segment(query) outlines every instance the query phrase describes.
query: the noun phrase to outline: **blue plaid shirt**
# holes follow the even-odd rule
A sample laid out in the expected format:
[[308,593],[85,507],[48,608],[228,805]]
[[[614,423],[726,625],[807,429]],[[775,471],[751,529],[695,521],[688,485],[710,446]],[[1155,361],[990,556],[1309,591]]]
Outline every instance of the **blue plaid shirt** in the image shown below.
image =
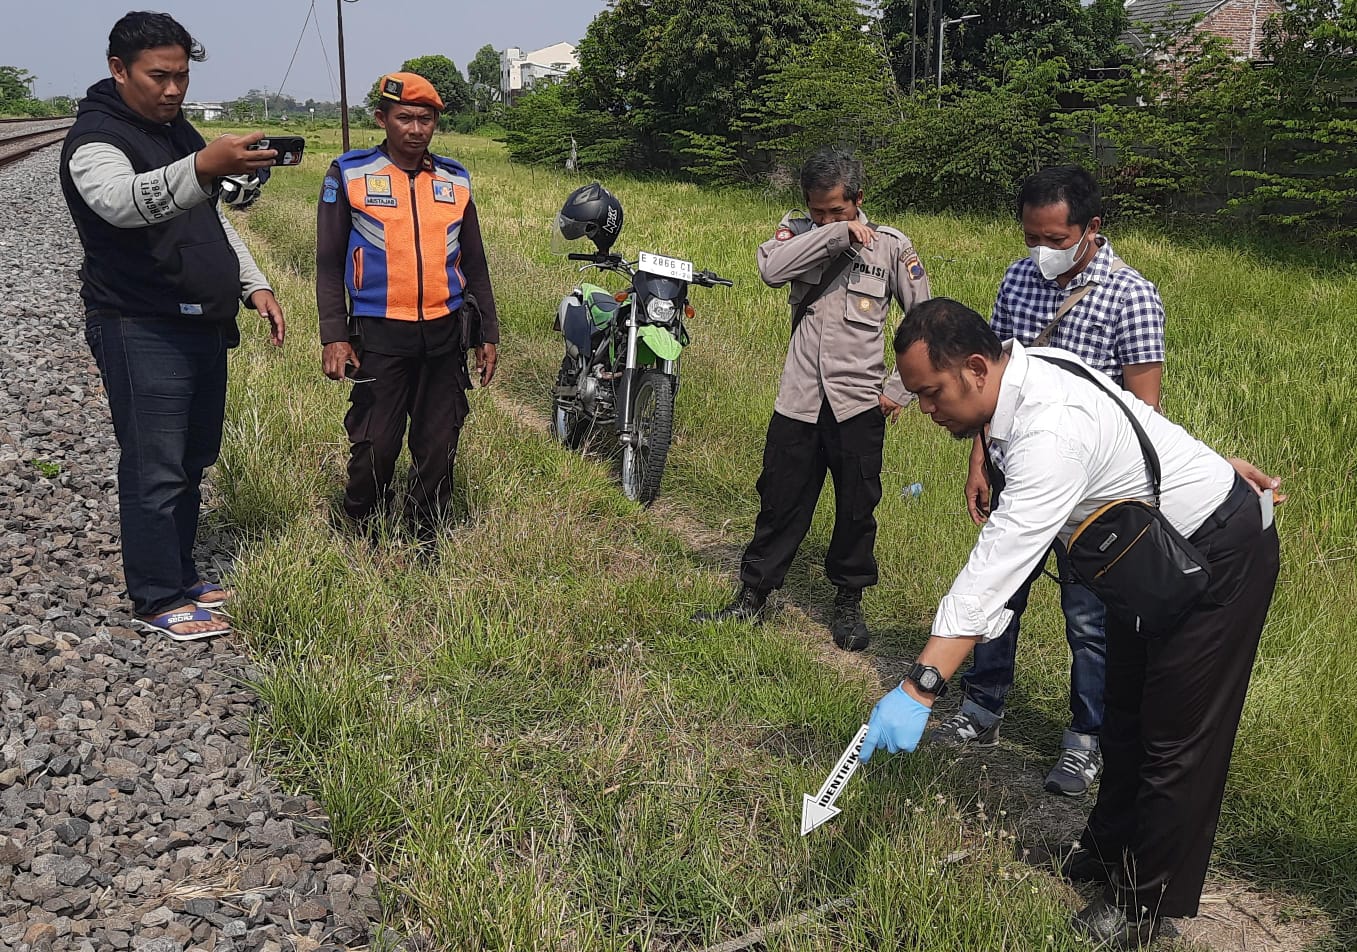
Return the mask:
[[1101,285],[1085,295],[1061,320],[1048,345],[1072,352],[1123,386],[1122,366],[1164,361],[1164,334],[1165,315],[1159,294],[1154,284],[1130,267],[1110,274],[1114,254],[1110,243],[1101,238],[1101,247],[1088,266],[1063,289],[1053,280],[1046,280],[1029,257],[1010,265],[1001,284],[990,323],[1001,340],[1016,338],[1022,345],[1030,345],[1046,326],[1069,295],[1092,280]]

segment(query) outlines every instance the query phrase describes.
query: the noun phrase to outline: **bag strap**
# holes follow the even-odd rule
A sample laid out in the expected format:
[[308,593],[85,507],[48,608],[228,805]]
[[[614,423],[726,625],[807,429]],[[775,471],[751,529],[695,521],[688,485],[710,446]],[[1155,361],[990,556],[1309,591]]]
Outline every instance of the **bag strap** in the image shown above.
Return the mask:
[[1137,437],[1151,479],[1154,501],[1157,508],[1160,503],[1161,466],[1158,455],[1142,426],[1126,403],[1107,387],[1103,386],[1090,370],[1077,362],[1047,355],[1032,354],[1033,357],[1058,366],[1088,380],[1097,388],[1107,393],[1122,411],[1130,423]]
[[829,266],[818,284],[798,303],[792,318],[791,332],[793,337],[809,309],[825,292],[828,288],[858,255],[850,246],[843,251]]
[[[1060,306],[1052,319],[1033,341],[1029,346],[1036,347],[1048,346],[1049,342],[1061,320],[1085,296],[1101,284],[1090,281],[1070,295]],[[1113,254],[1109,271],[1109,276],[1128,267],[1124,261],[1117,256]]]

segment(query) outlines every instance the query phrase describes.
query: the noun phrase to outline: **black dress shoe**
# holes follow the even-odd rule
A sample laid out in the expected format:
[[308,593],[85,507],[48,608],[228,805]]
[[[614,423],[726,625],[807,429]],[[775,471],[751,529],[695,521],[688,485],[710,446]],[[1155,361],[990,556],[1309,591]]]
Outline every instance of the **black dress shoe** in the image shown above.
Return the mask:
[[767,593],[761,593],[747,585],[743,585],[732,602],[722,608],[715,610],[698,612],[691,616],[691,620],[696,623],[717,622],[732,620],[757,623],[762,620],[767,600]]
[[1079,846],[1066,855],[1061,863],[1060,872],[1062,878],[1075,883],[1084,883],[1095,882],[1106,883],[1110,882],[1113,865],[1102,861],[1099,855],[1092,850]]
[[1146,911],[1138,915],[1100,898],[1075,915],[1070,922],[1074,930],[1099,945],[1125,952],[1146,948],[1159,935],[1160,921]]
[[860,651],[865,649],[870,641],[870,635],[861,611],[861,590],[840,587],[836,595],[830,633],[835,643],[839,648],[850,651]]

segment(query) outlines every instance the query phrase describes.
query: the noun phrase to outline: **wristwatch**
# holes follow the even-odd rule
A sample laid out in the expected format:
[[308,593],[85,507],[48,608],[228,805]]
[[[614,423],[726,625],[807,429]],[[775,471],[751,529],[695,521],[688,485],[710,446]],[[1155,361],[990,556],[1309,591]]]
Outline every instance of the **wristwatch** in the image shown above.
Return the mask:
[[912,681],[920,692],[938,698],[945,696],[947,689],[947,683],[938,670],[931,666],[917,663],[905,674],[905,680]]

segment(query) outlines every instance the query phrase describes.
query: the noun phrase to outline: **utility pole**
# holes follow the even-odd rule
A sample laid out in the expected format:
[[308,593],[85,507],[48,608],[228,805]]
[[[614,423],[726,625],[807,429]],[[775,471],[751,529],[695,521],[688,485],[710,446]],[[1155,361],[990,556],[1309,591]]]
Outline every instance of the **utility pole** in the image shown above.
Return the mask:
[[337,6],[338,38],[338,56],[342,141],[343,151],[350,151],[350,136],[349,113],[346,84],[345,55],[343,32],[342,9],[344,0],[336,0]]
[[911,54],[909,91],[911,95],[915,92],[916,84],[916,75],[918,28],[917,20],[918,10],[918,0],[912,0],[910,23],[911,29],[910,50]]
[[267,124],[269,120],[268,109],[268,98],[267,87],[263,87],[263,101],[264,123]]
[[943,63],[945,43],[945,31],[948,26],[958,25],[966,21],[979,19],[979,14],[972,14],[953,19],[949,19],[944,16],[939,18],[937,61],[937,86],[939,93],[939,106],[941,106],[941,92],[943,72]]

